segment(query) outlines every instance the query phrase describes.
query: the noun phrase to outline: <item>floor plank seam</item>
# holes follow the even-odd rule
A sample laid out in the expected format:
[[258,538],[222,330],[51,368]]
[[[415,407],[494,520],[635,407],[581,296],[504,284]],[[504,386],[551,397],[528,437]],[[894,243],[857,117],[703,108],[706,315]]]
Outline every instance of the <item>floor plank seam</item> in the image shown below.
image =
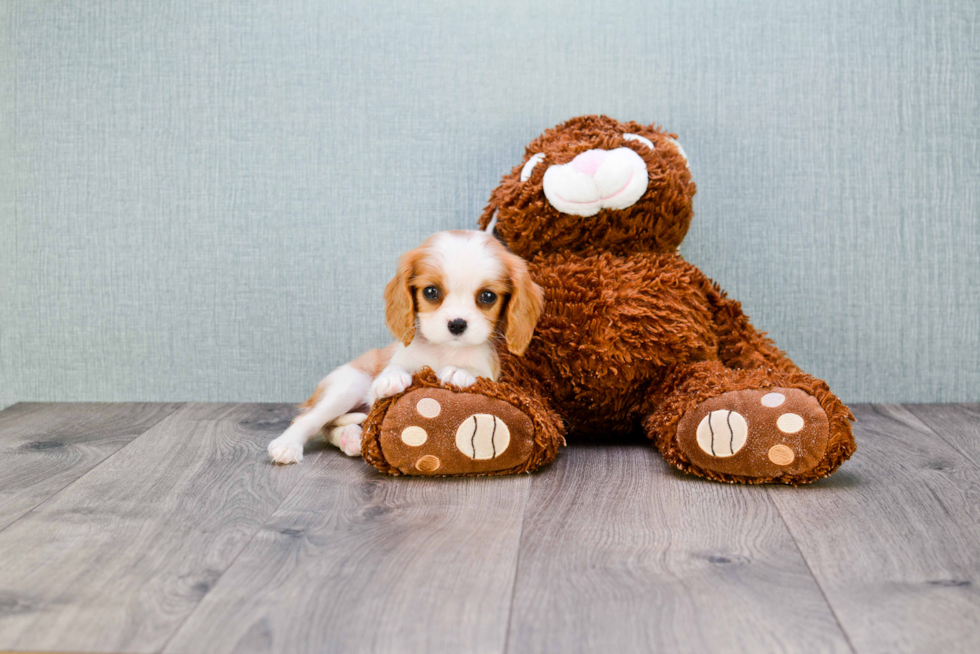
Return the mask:
[[[259,525],[240,550],[228,564],[214,582],[200,598],[194,608],[185,617],[166,640],[158,651],[160,653],[165,652],[174,638],[178,635],[185,625],[194,615],[206,598],[219,584],[221,579],[234,565],[251,544],[255,538],[269,522],[279,509],[293,494],[323,455],[321,450],[320,456],[313,460],[307,459],[308,463],[315,464],[306,466],[304,472],[297,480],[293,487],[269,513],[265,520]],[[270,461],[268,465],[277,465]]]
[[854,645],[847,631],[841,621],[833,605],[829,600],[819,580],[815,574],[799,543],[795,534],[783,515],[782,510],[774,500],[770,489],[766,489],[769,500],[772,504],[784,525],[792,540],[794,545],[807,568],[807,570],[817,587],[847,644],[852,653],[857,654],[857,650]]
[[[918,421],[926,430],[959,454],[976,468],[980,469],[980,462],[975,460],[969,451],[965,451],[955,443],[949,440],[911,410],[908,405],[903,404],[899,404],[899,406]],[[878,415],[886,419],[893,420],[879,411],[878,412],[877,405],[872,405],[872,410]]]
[[505,630],[504,646],[502,650],[503,654],[507,654],[509,647],[509,638],[514,611],[514,601],[516,594],[516,587],[520,569],[521,557],[523,550],[523,537],[527,519],[527,515],[530,508],[531,489],[536,480],[532,474],[527,487],[524,506],[524,510],[521,521],[521,527],[518,539],[518,550],[514,570],[508,614],[507,624]]
[[28,516],[33,514],[36,510],[51,501],[51,500],[60,496],[68,489],[86,477],[109,460],[130,446],[159,424],[186,406],[186,403],[177,403],[172,411],[168,412],[158,420],[149,425],[123,446],[111,453],[91,468],[42,500],[7,525],[0,529],[0,533],[6,530]]
[[[776,485],[724,487],[685,476],[637,446],[569,447],[554,469],[521,479],[432,482],[392,479],[322,443],[311,446],[299,467],[270,464],[264,446],[286,424],[290,411],[285,405],[238,403],[99,406],[73,409],[44,402],[41,412],[20,414],[0,434],[12,455],[6,459],[12,508],[0,533],[0,605],[3,638],[33,651],[143,651],[151,653],[350,650],[429,651],[671,651],[693,646],[709,651],[827,650],[835,652],[977,650],[977,525],[974,498],[980,475],[980,416],[972,406],[881,404],[855,406],[860,453],[840,476],[799,490]],[[788,533],[779,532],[773,508]]]

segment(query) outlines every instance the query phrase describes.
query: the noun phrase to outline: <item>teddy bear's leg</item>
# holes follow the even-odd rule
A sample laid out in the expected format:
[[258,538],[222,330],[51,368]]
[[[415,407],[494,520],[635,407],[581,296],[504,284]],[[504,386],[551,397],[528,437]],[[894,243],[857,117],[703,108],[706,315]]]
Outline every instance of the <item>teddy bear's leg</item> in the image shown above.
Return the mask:
[[652,402],[653,411],[644,422],[644,428],[667,460],[682,470],[719,481],[749,483],[807,483],[831,474],[856,450],[850,428],[851,413],[823,382],[797,370],[780,371],[767,367],[735,370],[718,361],[707,361],[676,367],[670,371]]
[[508,474],[531,471],[553,460],[564,441],[561,419],[550,409],[547,401],[532,390],[482,379],[465,388],[442,385],[433,373],[427,369],[414,377],[412,386],[402,394],[376,402],[363,427],[361,451],[365,459],[381,471],[395,475],[446,476],[468,476]]

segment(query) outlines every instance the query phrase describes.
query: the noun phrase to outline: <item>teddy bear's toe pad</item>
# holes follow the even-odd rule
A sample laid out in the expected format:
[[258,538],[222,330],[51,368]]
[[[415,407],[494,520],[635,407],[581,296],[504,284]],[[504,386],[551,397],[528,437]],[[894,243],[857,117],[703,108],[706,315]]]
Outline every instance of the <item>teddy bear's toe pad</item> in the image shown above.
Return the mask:
[[707,400],[683,416],[678,425],[678,445],[690,461],[700,468],[720,473],[750,477],[773,477],[802,473],[817,465],[826,451],[829,431],[828,418],[816,399],[800,389],[771,388],[767,389],[732,391]]
[[404,474],[428,476],[491,474],[510,470],[523,464],[531,457],[533,449],[533,425],[529,417],[507,402],[482,395],[435,388],[422,388],[408,393],[396,401],[388,411],[381,425],[379,443],[386,460]]

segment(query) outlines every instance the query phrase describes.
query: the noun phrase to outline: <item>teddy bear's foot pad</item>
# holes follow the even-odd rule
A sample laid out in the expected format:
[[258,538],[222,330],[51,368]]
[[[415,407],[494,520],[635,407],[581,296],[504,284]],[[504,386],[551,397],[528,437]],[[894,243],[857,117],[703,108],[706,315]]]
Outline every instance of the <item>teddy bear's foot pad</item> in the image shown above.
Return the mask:
[[431,476],[481,475],[507,472],[519,467],[531,457],[533,450],[533,423],[527,415],[507,402],[486,396],[437,388],[422,388],[405,394],[390,407],[381,425],[379,442],[384,458],[404,475]]
[[732,391],[707,400],[683,416],[678,424],[677,437],[679,447],[691,462],[699,468],[725,474],[749,477],[777,477],[802,473],[816,466],[822,459],[827,449],[829,426],[827,415],[813,396],[799,389],[781,388]]

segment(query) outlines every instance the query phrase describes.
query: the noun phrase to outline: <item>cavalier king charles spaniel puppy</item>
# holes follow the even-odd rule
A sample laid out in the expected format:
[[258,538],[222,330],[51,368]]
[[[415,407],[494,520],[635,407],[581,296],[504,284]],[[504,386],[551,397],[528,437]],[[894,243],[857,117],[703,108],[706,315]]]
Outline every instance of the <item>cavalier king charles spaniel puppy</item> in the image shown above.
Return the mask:
[[487,232],[455,230],[434,234],[419,247],[400,257],[396,276],[385,286],[386,324],[397,340],[386,348],[371,350],[330,373],[318,385],[312,397],[300,406],[303,410],[286,431],[267,446],[271,461],[284,464],[300,462],[306,442],[322,431],[328,441],[352,457],[361,454],[361,425],[374,400],[399,394],[411,386],[413,373],[430,366],[443,383],[459,387],[470,386],[479,376],[496,381],[500,371],[495,342],[502,339],[510,353],[521,355],[527,348],[544,303],[542,290],[530,278],[524,260],[512,253]]

